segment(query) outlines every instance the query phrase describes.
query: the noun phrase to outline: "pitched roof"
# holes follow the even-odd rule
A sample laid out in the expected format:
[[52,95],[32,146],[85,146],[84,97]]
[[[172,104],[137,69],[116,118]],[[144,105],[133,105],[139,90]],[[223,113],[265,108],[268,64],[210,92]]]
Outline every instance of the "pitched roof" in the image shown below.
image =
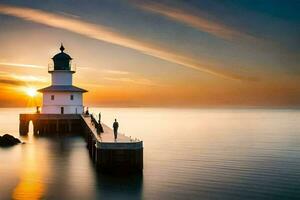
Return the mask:
[[38,90],[38,92],[83,92],[81,93],[87,92],[87,90],[76,87],[71,85],[72,86],[68,85],[51,85],[53,86],[49,86]]

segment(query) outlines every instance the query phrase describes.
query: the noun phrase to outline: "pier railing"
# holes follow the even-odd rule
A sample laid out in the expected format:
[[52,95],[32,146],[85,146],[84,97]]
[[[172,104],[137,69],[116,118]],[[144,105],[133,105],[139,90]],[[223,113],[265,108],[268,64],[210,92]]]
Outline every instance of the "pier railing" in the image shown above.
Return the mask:
[[103,128],[100,122],[97,121],[93,114],[91,114],[91,121],[93,125],[94,125],[97,130],[97,133],[103,133]]
[[94,116],[93,115],[92,113],[91,115],[91,119],[92,123],[96,125],[97,123],[98,125],[98,123]]

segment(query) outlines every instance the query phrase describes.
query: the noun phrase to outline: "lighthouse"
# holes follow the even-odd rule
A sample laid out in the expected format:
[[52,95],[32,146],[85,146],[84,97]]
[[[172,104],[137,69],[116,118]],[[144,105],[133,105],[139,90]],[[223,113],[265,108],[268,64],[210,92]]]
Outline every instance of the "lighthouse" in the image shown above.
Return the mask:
[[42,114],[82,114],[84,110],[83,105],[83,93],[87,92],[87,90],[82,89],[73,85],[73,75],[76,71],[75,66],[71,64],[72,58],[68,54],[64,52],[65,50],[64,46],[61,44],[60,50],[61,52],[55,55],[52,59],[53,63],[48,66],[48,71],[51,75],[51,85],[45,88],[40,89],[37,91],[41,92],[43,97],[41,111]]

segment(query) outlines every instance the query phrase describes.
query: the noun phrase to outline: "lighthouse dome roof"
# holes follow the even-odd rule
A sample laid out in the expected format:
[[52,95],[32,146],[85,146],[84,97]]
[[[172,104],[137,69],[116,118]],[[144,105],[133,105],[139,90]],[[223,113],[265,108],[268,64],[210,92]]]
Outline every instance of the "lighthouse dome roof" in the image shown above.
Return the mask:
[[67,54],[63,52],[61,52],[57,54],[53,57],[54,60],[59,59],[65,60],[63,59],[68,60],[72,60],[72,58]]
[[65,49],[63,45],[61,43],[60,51],[61,49],[61,52],[57,54],[52,58],[54,62],[54,70],[70,70],[70,61],[73,59],[68,54],[64,52]]

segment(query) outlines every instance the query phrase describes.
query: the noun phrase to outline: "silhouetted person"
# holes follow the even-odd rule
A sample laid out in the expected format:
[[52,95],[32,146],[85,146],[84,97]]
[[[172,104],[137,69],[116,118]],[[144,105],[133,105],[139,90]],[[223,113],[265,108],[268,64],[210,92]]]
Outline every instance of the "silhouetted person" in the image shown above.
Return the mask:
[[101,122],[101,111],[99,114],[99,118],[98,121],[100,125]]
[[86,115],[90,115],[89,114],[88,106],[85,113]]
[[39,108],[41,107],[37,106],[36,109],[36,113],[39,114],[40,112]]
[[99,133],[103,133],[104,132],[101,122],[101,113],[99,113],[99,117],[97,131]]
[[115,122],[113,123],[114,135],[115,141],[117,138],[118,131],[119,125],[119,124],[115,118]]

